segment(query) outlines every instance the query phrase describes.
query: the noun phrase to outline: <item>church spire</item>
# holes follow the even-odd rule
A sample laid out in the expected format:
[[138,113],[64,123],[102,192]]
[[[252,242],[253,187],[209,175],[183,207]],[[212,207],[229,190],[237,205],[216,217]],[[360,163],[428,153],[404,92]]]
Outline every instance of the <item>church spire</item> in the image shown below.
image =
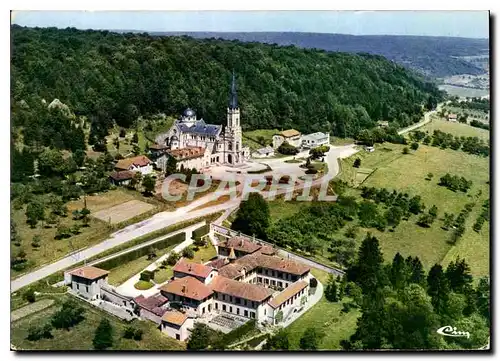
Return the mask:
[[232,80],[231,89],[229,101],[229,108],[232,109],[237,109],[238,107],[237,94],[236,87],[235,74],[233,69]]

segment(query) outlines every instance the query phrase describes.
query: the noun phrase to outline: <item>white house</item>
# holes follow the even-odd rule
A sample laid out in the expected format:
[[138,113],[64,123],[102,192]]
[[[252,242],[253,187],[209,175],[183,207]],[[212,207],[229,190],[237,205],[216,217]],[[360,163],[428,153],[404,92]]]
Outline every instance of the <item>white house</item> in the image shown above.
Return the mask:
[[294,129],[289,129],[273,135],[273,148],[276,149],[284,142],[286,141],[291,145],[295,147],[300,147],[301,145],[301,140],[302,136],[300,132]]
[[257,158],[262,158],[273,157],[275,153],[273,147],[269,146],[266,147],[258,149],[252,153],[252,157]]
[[452,122],[456,122],[457,120],[457,115],[452,113],[451,112],[448,116],[448,121]]
[[167,334],[167,335],[180,341],[184,341],[190,337],[190,331],[194,325],[194,319],[185,313],[174,310],[166,312],[162,317],[161,322],[161,331]]
[[65,273],[64,277],[65,279],[65,284],[69,285],[72,291],[85,298],[92,300],[100,298],[101,292],[101,286],[108,286],[108,277],[109,271],[104,270],[91,266],[85,266]]
[[143,155],[138,156],[129,158],[121,159],[116,163],[115,168],[118,171],[124,171],[139,172],[144,175],[153,173],[153,164],[151,160],[147,157]]
[[317,133],[313,133],[306,135],[302,136],[302,146],[306,148],[312,148],[323,145],[329,145],[330,143],[330,136],[328,133],[316,132]]

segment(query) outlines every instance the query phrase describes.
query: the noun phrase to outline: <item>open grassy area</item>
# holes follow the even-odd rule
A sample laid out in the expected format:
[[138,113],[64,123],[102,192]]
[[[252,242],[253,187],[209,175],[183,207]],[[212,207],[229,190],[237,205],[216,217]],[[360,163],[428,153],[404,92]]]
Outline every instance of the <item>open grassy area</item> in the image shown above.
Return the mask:
[[[291,351],[300,349],[300,339],[307,328],[313,327],[322,334],[318,349],[323,350],[332,350],[341,349],[340,345],[340,341],[344,339],[348,339],[355,331],[357,319],[361,315],[358,309],[352,309],[347,313],[341,313],[343,302],[348,302],[349,298],[343,298],[342,302],[331,303],[323,296],[321,300],[297,320],[288,327],[290,347]],[[318,280],[325,285],[328,280],[329,276],[326,272],[315,269],[310,270]]]
[[[95,330],[102,319],[105,318],[110,321],[113,331],[113,345],[111,350],[181,350],[185,349],[185,344],[164,335],[159,331],[154,323],[147,321],[141,321],[135,320],[130,323],[125,322],[94,307],[93,307],[82,301],[76,300],[85,310],[83,321],[68,331],[64,330],[52,330],[53,339],[43,339],[36,341],[28,341],[26,337],[31,326],[45,324],[58,309],[62,301],[71,296],[64,296],[57,298],[56,304],[40,312],[35,313],[25,317],[11,324],[11,342],[16,349],[31,350],[93,350],[92,341],[94,337]],[[125,329],[129,325],[142,329],[144,333],[141,341],[126,339],[122,337]]]
[[272,145],[272,138],[274,134],[279,133],[279,130],[275,129],[260,129],[256,130],[243,132],[243,143],[249,146],[253,150],[258,149],[264,147],[268,145]]
[[278,198],[273,201],[269,201],[268,203],[270,211],[270,216],[271,222],[275,223],[282,219],[287,218],[293,215],[299,211],[301,207],[307,206],[308,202],[292,201],[286,201],[282,198]]
[[154,259],[149,259],[148,261],[148,256],[146,255],[124,264],[118,266],[109,270],[108,283],[112,285],[117,286],[121,284],[136,274],[140,272],[158,259],[158,258],[167,253],[177,245],[173,245],[164,249],[158,250],[156,252],[157,257]]
[[458,136],[471,137],[477,137],[486,141],[490,138],[490,131],[472,126],[464,123],[450,122],[446,120],[440,119],[434,119],[429,123],[418,129],[418,130],[423,131],[428,131],[430,135],[436,130],[438,130]]
[[[102,221],[91,217],[93,213],[118,205],[131,200],[139,200],[154,204],[155,209],[136,217],[131,218],[128,222],[137,222],[150,216],[159,209],[163,209],[163,204],[151,198],[145,198],[140,193],[119,188],[107,192],[86,197],[86,204],[91,213],[89,227],[80,227],[80,234],[75,234],[68,238],[56,239],[57,225],[39,224],[33,229],[26,222],[25,207],[19,210],[13,209],[11,215],[17,227],[21,240],[21,246],[12,245],[10,253],[17,254],[21,248],[26,253],[29,264],[23,271],[12,271],[11,277],[14,278],[28,271],[54,261],[67,255],[72,252],[95,244],[107,238],[115,228]],[[82,225],[82,221],[73,220],[71,211],[82,209],[85,205],[83,197],[81,199],[73,201],[67,203],[68,212],[66,217],[58,217],[59,225],[70,228],[76,225]],[[40,248],[33,248],[31,244],[35,235],[40,235]],[[46,215],[51,211],[47,207]]]
[[[356,168],[352,167],[354,160],[359,157],[362,161],[360,166],[374,169],[373,173],[364,181],[363,186],[368,186],[408,192],[411,195],[420,195],[428,208],[435,204],[438,208],[438,218],[430,228],[422,228],[416,225],[416,217],[412,217],[408,222],[404,221],[396,228],[395,232],[370,230],[380,241],[382,250],[387,261],[391,261],[396,252],[400,252],[403,256],[413,255],[419,257],[427,269],[435,263],[447,264],[458,255],[466,258],[475,276],[488,274],[489,242],[489,235],[486,224],[480,234],[475,233],[471,228],[479,212],[481,203],[489,197],[489,159],[449,149],[445,150],[421,144],[418,150],[407,155],[401,153],[403,145],[386,144],[376,146],[376,152],[370,153],[362,151],[342,161],[342,171],[339,177],[353,184],[353,177],[357,176]],[[443,212],[458,214],[465,204],[473,201],[477,202],[466,223],[466,232],[453,248],[448,242],[451,232],[441,229]],[[447,173],[464,177],[474,183],[469,193],[453,192],[439,185],[439,178]],[[429,172],[435,174],[431,181],[425,179]],[[474,198],[479,191],[483,192],[479,198]],[[459,127],[464,125],[454,123],[451,125]]]

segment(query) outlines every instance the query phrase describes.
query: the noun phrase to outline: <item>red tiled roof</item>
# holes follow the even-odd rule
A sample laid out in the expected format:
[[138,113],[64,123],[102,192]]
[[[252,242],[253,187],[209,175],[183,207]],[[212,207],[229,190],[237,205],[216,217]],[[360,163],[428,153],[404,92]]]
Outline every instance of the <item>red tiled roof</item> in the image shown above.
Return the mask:
[[141,295],[133,299],[137,305],[161,317],[165,311],[165,310],[160,307],[168,302],[168,298],[164,296],[160,293],[157,294],[150,297],[146,298],[142,295]]
[[188,317],[185,313],[182,313],[178,311],[168,311],[163,315],[162,320],[166,322],[181,326],[185,322]]
[[230,248],[234,248],[235,251],[239,251],[247,253],[252,253],[256,251],[261,248],[261,246],[253,242],[247,238],[242,236],[235,236],[226,241],[220,243],[219,246],[220,247]]
[[228,264],[229,261],[225,258],[219,258],[208,263],[207,266],[211,267],[218,270]]
[[163,150],[168,149],[168,147],[164,145],[156,144],[157,143],[149,145],[149,149],[158,150]]
[[182,257],[175,265],[173,269],[174,272],[179,272],[198,277],[206,278],[214,268],[201,264],[187,261]]
[[198,147],[184,147],[186,148],[182,148],[171,150],[169,150],[166,152],[177,160],[182,160],[201,157],[204,155],[205,149],[206,148]]
[[264,245],[259,249],[259,253],[261,253],[265,255],[274,255],[276,253],[274,248],[270,246],[266,245]]
[[262,286],[237,281],[221,276],[216,276],[210,284],[213,290],[214,291],[249,300],[260,302],[266,299],[271,296],[274,292],[273,290]]
[[69,274],[92,280],[99,278],[108,274],[110,272],[96,267],[90,266],[85,266],[71,271],[70,270]]
[[140,167],[143,167],[148,165],[152,163],[150,159],[147,157],[143,155],[139,155],[139,156],[128,158],[123,159],[119,160],[115,166],[116,169],[120,169],[127,170],[133,165]]
[[134,172],[128,170],[124,170],[122,171],[118,171],[112,172],[109,177],[116,181],[124,180],[128,180],[134,178]]
[[160,290],[164,292],[186,297],[192,299],[198,300],[200,301],[212,294],[211,288],[206,285],[195,278],[190,276],[186,276],[169,282],[161,287]]
[[292,297],[294,296],[302,290],[307,287],[307,282],[303,281],[299,281],[294,283],[277,295],[269,302],[269,305],[274,308],[278,307],[282,304],[287,301]]
[[241,271],[245,269],[246,273],[258,267],[267,268],[273,270],[289,273],[295,275],[302,275],[310,270],[310,267],[298,262],[281,258],[276,256],[271,256],[263,254],[260,251],[255,253],[246,255],[219,269],[219,275],[233,279],[241,275]]

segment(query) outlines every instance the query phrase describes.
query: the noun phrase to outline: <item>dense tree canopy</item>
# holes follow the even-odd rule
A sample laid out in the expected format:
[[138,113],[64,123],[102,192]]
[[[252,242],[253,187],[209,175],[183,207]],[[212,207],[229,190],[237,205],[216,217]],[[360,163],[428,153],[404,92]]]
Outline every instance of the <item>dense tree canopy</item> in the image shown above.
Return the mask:
[[239,96],[242,112],[242,126],[247,129],[261,128],[292,127],[304,132],[329,131],[338,136],[354,136],[359,130],[372,127],[381,119],[399,123],[403,126],[418,119],[431,94],[436,99],[440,93],[434,85],[426,82],[410,71],[379,56],[363,54],[357,55],[253,43],[245,43],[212,39],[198,40],[186,37],[161,37],[144,34],[119,34],[106,31],[83,31],[72,28],[63,29],[47,28],[37,29],[12,26],[12,94],[13,124],[29,132],[32,139],[66,146],[68,131],[79,132],[78,128],[60,128],[64,131],[49,138],[51,126],[41,130],[47,119],[58,119],[50,114],[41,116],[36,112],[44,98],[48,103],[57,97],[76,114],[86,116],[92,126],[91,143],[102,138],[102,134],[114,119],[121,126],[130,127],[138,115],[157,113],[178,114],[188,106],[194,108],[206,121],[223,124],[230,74],[233,68],[237,75]]

